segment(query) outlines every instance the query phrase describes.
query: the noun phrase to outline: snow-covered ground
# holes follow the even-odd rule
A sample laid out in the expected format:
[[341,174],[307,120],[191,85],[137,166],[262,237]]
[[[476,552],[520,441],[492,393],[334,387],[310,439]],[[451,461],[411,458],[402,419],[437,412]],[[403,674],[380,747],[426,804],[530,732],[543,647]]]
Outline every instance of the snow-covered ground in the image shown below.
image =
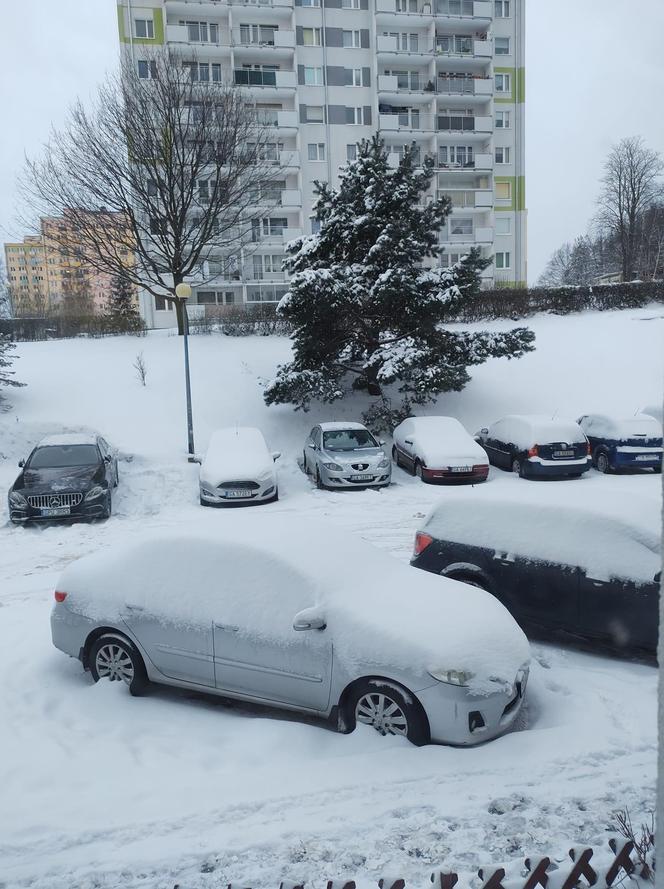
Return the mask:
[[[239,884],[277,886],[281,879],[302,879],[321,887],[326,877],[400,875],[422,886],[435,865],[468,870],[541,852],[563,857],[572,843],[603,843],[610,813],[626,805],[637,820],[652,807],[655,772],[655,669],[552,646],[535,645],[525,727],[478,749],[414,748],[400,738],[384,738],[366,727],[344,737],[315,722],[164,688],[136,700],[115,684],[95,686],[79,665],[51,647],[48,619],[57,575],[70,560],[145,530],[173,529],[197,518],[214,523],[220,515],[198,505],[197,466],[187,463],[181,341],[163,332],[140,339],[71,340],[20,345],[16,371],[29,387],[9,393],[7,410],[0,414],[0,491],[5,492],[17,473],[16,463],[43,434],[94,426],[121,450],[120,479],[111,520],[97,525],[11,528],[3,502],[0,523],[0,887],[165,889],[177,882],[193,889]],[[231,424],[260,425],[271,450],[280,450],[280,502],[259,509],[316,516],[338,524],[407,561],[415,529],[432,504],[446,497],[446,489],[426,486],[396,469],[388,491],[317,492],[297,466],[306,433],[317,420],[355,417],[351,406],[316,409],[308,414],[262,404],[261,385],[290,354],[287,339],[192,337],[191,353],[196,445],[203,452],[212,429]],[[458,417],[471,432],[507,413],[536,411],[574,417],[591,411],[627,414],[662,399],[664,311],[658,309],[531,319],[538,351],[517,362],[493,361],[475,370],[467,390],[440,398],[437,410]],[[544,499],[552,485],[584,503],[601,491],[659,497],[659,476],[603,477],[593,471],[580,480],[538,484]],[[512,493],[528,483],[492,468],[488,483]],[[131,364],[142,350],[148,372],[146,388],[137,381]]]

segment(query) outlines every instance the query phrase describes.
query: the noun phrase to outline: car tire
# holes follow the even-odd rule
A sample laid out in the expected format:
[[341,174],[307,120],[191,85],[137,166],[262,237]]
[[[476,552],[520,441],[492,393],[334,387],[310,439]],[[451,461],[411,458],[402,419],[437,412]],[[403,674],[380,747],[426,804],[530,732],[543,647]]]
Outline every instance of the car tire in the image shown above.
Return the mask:
[[512,472],[517,475],[521,478],[525,478],[525,472],[522,460],[516,456],[512,458]]
[[596,467],[599,472],[603,474],[607,474],[611,471],[610,462],[608,456],[605,452],[598,452],[596,459]]
[[130,694],[138,696],[145,692],[149,682],[143,660],[137,649],[127,638],[119,634],[105,633],[94,641],[91,646],[88,657],[88,662],[92,676],[95,682],[105,679],[112,681],[123,681],[128,687]]
[[302,466],[304,474],[307,476],[309,475],[306,456],[306,451],[303,451],[303,461]]
[[320,474],[320,470],[318,466],[316,468],[316,477],[315,477],[317,489],[321,490],[325,490],[325,486],[322,481]]
[[400,464],[398,452],[397,448],[393,444],[392,451],[392,459],[394,463],[395,463],[397,467],[400,467]]
[[107,495],[107,499],[106,506],[103,516],[104,519],[109,519],[112,514],[112,496],[109,488]]
[[119,484],[119,470],[116,463],[115,470],[114,482],[113,487],[117,488]]
[[422,707],[410,692],[395,684],[377,679],[367,680],[357,682],[348,696],[344,710],[344,721],[347,731],[353,731],[359,721],[371,725],[380,733],[384,735],[392,734],[405,736],[413,745],[420,746],[430,743],[430,732],[427,717]]
[[480,589],[488,593],[490,593],[488,586],[481,578],[472,574],[464,573],[453,573],[451,574],[443,574],[444,577],[461,582]]
[[277,488],[273,497],[272,497],[270,502],[278,502],[279,500],[279,492],[278,488]]
[[422,481],[424,481],[422,471],[422,465],[420,461],[416,460],[414,464],[413,475],[417,477]]

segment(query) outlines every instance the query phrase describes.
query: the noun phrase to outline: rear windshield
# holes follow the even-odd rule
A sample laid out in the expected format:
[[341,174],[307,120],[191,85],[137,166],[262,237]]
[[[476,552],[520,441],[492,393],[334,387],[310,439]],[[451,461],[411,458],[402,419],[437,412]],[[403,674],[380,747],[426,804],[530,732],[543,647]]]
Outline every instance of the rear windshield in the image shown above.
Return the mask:
[[339,430],[324,432],[323,439],[323,445],[325,449],[333,451],[347,451],[365,448],[377,448],[378,444],[372,435],[366,430],[361,429],[359,430],[351,429],[349,430]]
[[96,445],[86,444],[78,445],[57,445],[41,447],[36,450],[29,461],[28,466],[33,469],[48,468],[60,468],[93,465],[99,462],[99,453]]

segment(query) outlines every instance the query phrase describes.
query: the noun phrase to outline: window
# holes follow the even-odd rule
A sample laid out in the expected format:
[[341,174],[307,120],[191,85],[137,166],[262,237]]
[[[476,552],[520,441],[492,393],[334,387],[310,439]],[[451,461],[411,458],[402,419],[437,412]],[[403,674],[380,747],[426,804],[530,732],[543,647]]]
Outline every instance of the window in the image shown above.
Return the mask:
[[324,123],[324,111],[323,106],[305,106],[305,121],[311,123]]
[[496,214],[495,225],[495,231],[496,235],[507,235],[511,234],[511,219],[508,214],[502,213],[500,214]]
[[510,37],[496,37],[494,41],[495,51],[495,55],[510,55]]
[[497,182],[495,188],[495,196],[498,201],[511,201],[512,197],[512,193],[511,182]]
[[157,77],[157,66],[156,61],[140,60],[138,62],[138,76],[142,79],[153,79]]
[[347,162],[352,162],[356,160],[357,156],[357,143],[347,144],[346,149]]
[[495,88],[497,93],[511,93],[511,75],[503,73],[504,74],[495,74]]
[[309,143],[308,146],[308,159],[311,161],[325,161],[325,143]]
[[495,17],[497,18],[510,16],[510,0],[495,0]]
[[320,0],[302,0],[302,7],[320,7],[321,3],[320,4]]
[[342,8],[349,9],[360,9],[360,0],[342,0]]
[[164,311],[168,309],[165,298],[161,296],[154,296],[155,306],[155,311]]
[[510,112],[508,111],[496,112],[495,125],[496,129],[509,129],[511,125],[510,118]]
[[323,69],[320,67],[308,67],[304,66],[304,85],[323,85]]
[[213,23],[201,22],[181,21],[180,24],[187,27],[189,42],[202,43],[219,43],[219,26]]
[[511,257],[509,252],[497,252],[495,255],[495,269],[511,269]]
[[342,43],[343,47],[361,48],[361,34],[359,30],[348,31],[344,30],[342,32]]
[[459,218],[457,219],[453,219],[450,225],[450,235],[472,235],[473,231],[473,222],[472,218]]
[[320,232],[321,227],[321,223],[320,221],[316,219],[312,219],[311,222],[311,230],[312,234],[314,234]]
[[510,147],[495,147],[495,164],[510,164]]
[[347,69],[349,78],[349,85],[356,86],[362,86],[362,68],[356,68],[354,69]]
[[152,19],[136,19],[134,23],[135,33],[135,38],[150,39],[154,39],[154,24]]
[[199,291],[197,294],[197,304],[201,305],[216,304],[216,293],[213,291]]
[[302,37],[303,45],[308,46],[322,46],[322,37],[321,28],[302,28]]
[[352,124],[361,125],[363,122],[363,118],[362,107],[346,107],[346,124]]

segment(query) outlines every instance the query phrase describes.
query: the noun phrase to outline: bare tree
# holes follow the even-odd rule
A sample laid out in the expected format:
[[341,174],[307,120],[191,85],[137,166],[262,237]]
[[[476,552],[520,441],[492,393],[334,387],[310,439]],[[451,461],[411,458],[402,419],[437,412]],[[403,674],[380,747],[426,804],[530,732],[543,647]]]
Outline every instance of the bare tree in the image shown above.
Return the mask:
[[147,366],[145,362],[143,352],[139,352],[136,357],[133,365],[136,375],[142,386],[146,386],[147,372]]
[[146,289],[151,295],[175,302],[180,334],[183,329],[183,305],[174,299],[174,288],[187,277],[204,283],[204,263],[214,261],[217,276],[225,264],[236,267],[238,247],[250,239],[252,206],[279,201],[267,184],[275,172],[264,161],[268,132],[243,93],[234,85],[198,81],[194,62],[168,49],[147,54],[138,68],[128,57],[100,88],[89,111],[79,99],[71,110],[65,129],[53,132],[41,158],[28,161],[21,183],[22,196],[33,217],[64,217],[65,225],[51,227],[49,235],[63,252],[79,251],[93,267]]
[[546,286],[551,287],[564,285],[569,283],[569,275],[571,266],[572,254],[572,246],[568,241],[555,250],[539,278],[537,282],[538,286]]
[[623,139],[612,148],[604,165],[602,188],[599,199],[599,221],[606,232],[615,236],[619,244],[623,281],[632,280],[635,274],[638,249],[639,217],[662,193],[661,175],[664,170],[664,163],[658,153],[646,147],[640,137],[632,137]]

